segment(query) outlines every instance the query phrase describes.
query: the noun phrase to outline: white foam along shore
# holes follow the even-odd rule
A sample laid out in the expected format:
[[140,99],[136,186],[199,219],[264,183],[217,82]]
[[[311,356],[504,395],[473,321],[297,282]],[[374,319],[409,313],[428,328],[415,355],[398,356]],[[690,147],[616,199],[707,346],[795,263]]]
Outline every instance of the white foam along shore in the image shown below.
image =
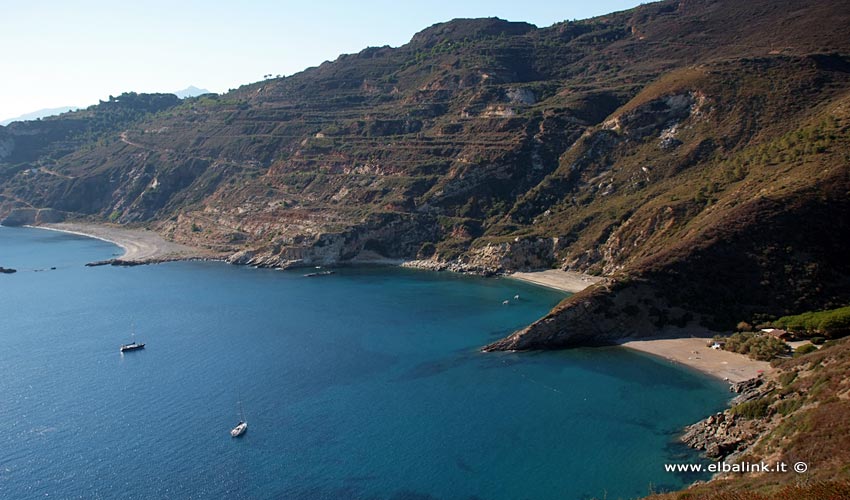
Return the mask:
[[143,229],[131,229],[105,224],[75,223],[63,222],[31,226],[40,229],[51,230],[93,238],[112,243],[122,248],[125,252],[119,257],[122,261],[133,262],[140,262],[174,260],[211,257],[211,252],[189,246],[167,241],[154,231]]

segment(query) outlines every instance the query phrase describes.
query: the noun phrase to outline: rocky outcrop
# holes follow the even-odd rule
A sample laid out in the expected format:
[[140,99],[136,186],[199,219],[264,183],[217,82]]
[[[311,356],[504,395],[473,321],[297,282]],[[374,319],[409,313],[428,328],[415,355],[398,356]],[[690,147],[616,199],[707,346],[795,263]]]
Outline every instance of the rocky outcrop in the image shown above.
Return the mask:
[[405,267],[440,272],[444,271],[483,276],[491,276],[496,275],[499,271],[495,268],[487,266],[481,267],[465,262],[456,260],[448,261],[443,261],[437,258],[423,259],[405,261],[400,266]]
[[322,233],[311,236],[284,237],[267,245],[239,250],[226,259],[228,263],[273,268],[288,268],[320,265],[325,266],[370,261],[400,261],[416,253],[423,241],[433,240],[436,229],[431,218],[424,216],[402,216],[394,214],[375,214],[366,221],[346,231],[335,233]]
[[598,345],[615,344],[624,338],[638,338],[656,335],[660,329],[667,327],[687,327],[698,319],[687,311],[669,304],[650,283],[622,280],[600,283],[566,299],[543,318],[526,328],[483,348],[487,352],[494,351],[562,348],[585,345]]
[[438,254],[429,259],[414,260],[405,262],[402,266],[437,271],[447,271],[488,276],[517,271],[528,271],[552,268],[558,262],[556,254],[562,248],[562,241],[557,238],[515,238],[512,242],[490,243],[470,250],[456,259],[442,260]]
[[691,92],[678,94],[669,95],[651,101],[606,122],[602,128],[614,130],[631,139],[640,139],[657,134],[662,141],[675,138],[675,133],[678,123],[699,112],[705,103],[705,98],[702,94]]
[[[740,454],[757,441],[762,434],[770,428],[770,420],[761,418],[750,418],[746,416],[737,414],[730,408],[723,412],[719,412],[705,419],[686,428],[681,440],[690,447],[704,452],[707,457],[718,460],[727,458],[734,454]],[[735,405],[764,398],[775,388],[774,382],[765,380],[762,376],[730,386],[730,391],[739,392],[739,396],[733,399],[731,405]]]

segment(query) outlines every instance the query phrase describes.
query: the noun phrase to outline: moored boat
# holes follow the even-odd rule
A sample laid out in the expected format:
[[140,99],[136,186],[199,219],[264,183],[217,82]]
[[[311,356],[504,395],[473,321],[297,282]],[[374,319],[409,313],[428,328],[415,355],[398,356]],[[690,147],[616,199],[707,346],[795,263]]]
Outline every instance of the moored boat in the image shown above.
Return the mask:
[[230,431],[231,437],[239,437],[243,435],[247,431],[248,425],[246,420],[244,416],[244,413],[241,402],[239,403],[240,409],[240,420],[236,426]]
[[142,349],[145,347],[145,343],[138,343],[134,341],[135,342],[133,342],[129,344],[125,344],[121,345],[120,350],[120,352],[124,352]]
[[241,421],[230,431],[231,437],[238,437],[244,434],[247,430],[247,426],[248,426],[247,422]]
[[336,273],[333,271],[322,271],[320,272],[314,272],[302,275],[305,277],[315,277],[326,276],[331,275]]
[[133,330],[131,343],[127,344],[122,344],[119,349],[121,353],[135,350],[144,349],[145,345],[144,343],[140,343],[136,342],[135,337],[135,326]]

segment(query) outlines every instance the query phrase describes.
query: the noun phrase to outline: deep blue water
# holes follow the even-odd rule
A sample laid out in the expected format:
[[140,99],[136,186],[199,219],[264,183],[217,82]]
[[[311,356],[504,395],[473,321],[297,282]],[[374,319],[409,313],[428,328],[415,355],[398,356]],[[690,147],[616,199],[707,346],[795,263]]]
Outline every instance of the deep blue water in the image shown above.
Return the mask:
[[[564,295],[512,280],[475,278],[391,268],[349,268],[328,277],[305,279],[302,271],[261,270],[215,263],[188,262],[126,268],[82,266],[120,252],[113,244],[44,230],[0,228],[0,265],[20,270],[0,280],[0,498],[142,498],[435,499],[554,499],[635,497],[654,489],[675,488],[694,480],[664,473],[663,462],[700,460],[674,441],[680,428],[724,406],[727,396],[723,384],[618,347],[521,354],[481,354],[477,348],[535,320]],[[237,422],[240,398],[250,427],[243,439],[231,439],[227,431]],[[147,349],[120,355],[118,345],[129,341],[133,325]],[[517,294],[522,298],[504,307],[501,302]]]

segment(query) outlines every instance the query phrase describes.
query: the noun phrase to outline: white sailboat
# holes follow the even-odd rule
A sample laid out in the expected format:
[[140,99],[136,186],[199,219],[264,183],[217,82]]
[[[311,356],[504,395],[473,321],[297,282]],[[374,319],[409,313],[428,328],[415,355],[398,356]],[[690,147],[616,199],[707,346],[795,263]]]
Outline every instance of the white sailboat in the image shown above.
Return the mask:
[[145,345],[144,343],[140,343],[136,342],[135,337],[135,326],[134,324],[132,335],[132,342],[128,344],[122,344],[119,349],[121,353],[140,349],[144,349]]
[[241,401],[239,402],[240,409],[240,420],[236,426],[230,431],[231,437],[239,437],[243,435],[247,431],[248,425],[246,420],[244,416],[244,412]]

